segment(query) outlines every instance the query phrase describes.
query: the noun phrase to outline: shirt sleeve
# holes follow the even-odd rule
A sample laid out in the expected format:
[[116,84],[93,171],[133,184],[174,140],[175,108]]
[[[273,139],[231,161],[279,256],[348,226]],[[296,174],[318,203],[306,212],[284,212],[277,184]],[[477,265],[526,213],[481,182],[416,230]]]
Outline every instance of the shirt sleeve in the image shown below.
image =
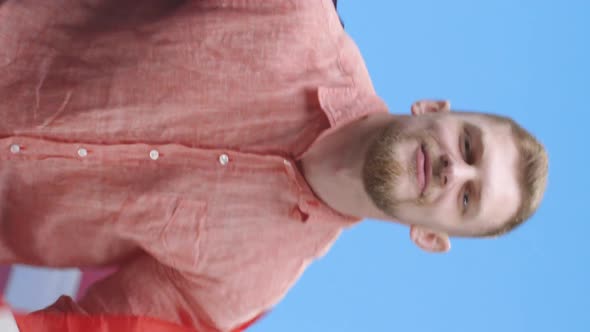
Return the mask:
[[150,256],[142,255],[113,274],[91,286],[85,296],[77,303],[68,296],[62,296],[53,304],[39,312],[62,312],[92,315],[98,315],[102,314],[119,315],[144,316],[159,319],[193,328],[200,332],[237,331],[217,326],[224,322],[213,322],[198,305],[194,298],[199,296],[198,286],[189,281],[173,269],[161,264]]

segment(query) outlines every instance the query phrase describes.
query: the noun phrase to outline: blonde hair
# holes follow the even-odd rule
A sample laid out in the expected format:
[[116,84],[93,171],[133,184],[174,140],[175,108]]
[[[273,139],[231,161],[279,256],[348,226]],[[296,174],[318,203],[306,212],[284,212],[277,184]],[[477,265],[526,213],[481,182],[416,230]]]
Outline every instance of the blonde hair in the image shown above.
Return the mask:
[[546,187],[548,175],[548,156],[546,151],[542,144],[532,135],[513,120],[509,118],[497,115],[488,115],[493,119],[501,123],[509,125],[519,154],[519,159],[517,163],[518,173],[518,181],[521,192],[521,203],[516,213],[507,220],[502,226],[487,232],[482,235],[485,237],[496,237],[507,233],[513,230],[522,224],[534,214],[538,208],[542,200]]

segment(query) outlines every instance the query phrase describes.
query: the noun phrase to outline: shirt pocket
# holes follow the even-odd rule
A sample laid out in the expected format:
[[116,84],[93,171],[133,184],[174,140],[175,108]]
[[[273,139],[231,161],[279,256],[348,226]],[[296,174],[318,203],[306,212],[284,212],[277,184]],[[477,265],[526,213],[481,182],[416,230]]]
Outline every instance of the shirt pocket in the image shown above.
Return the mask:
[[199,263],[200,245],[204,223],[207,213],[207,202],[175,194],[154,193],[135,198],[128,198],[125,203],[123,215],[126,215],[125,228],[126,237],[133,239],[144,250],[163,264],[180,271],[194,271]]

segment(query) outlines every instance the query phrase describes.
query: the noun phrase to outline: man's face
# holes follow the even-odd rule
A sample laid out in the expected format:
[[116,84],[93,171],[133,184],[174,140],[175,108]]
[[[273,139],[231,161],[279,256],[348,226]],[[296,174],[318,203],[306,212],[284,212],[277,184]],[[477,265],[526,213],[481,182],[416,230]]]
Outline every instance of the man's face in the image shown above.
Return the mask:
[[498,228],[516,212],[520,203],[520,191],[517,179],[517,150],[509,125],[498,122],[482,114],[445,112],[424,114],[419,116],[399,116],[384,130],[370,148],[365,163],[363,178],[366,190],[379,209],[387,215],[406,224],[427,226],[435,231],[457,236],[473,236]]

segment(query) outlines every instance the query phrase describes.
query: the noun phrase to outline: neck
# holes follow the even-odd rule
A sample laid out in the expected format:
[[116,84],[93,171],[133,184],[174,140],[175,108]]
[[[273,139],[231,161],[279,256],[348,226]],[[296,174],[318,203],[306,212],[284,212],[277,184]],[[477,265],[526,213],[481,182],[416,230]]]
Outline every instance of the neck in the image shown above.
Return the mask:
[[362,179],[362,171],[366,153],[373,139],[388,122],[391,118],[391,114],[374,114],[350,124],[325,137],[314,145],[302,158],[301,163],[305,177],[315,194],[330,207],[343,214],[360,218],[368,217],[382,219],[386,218],[373,204],[365,190]]

